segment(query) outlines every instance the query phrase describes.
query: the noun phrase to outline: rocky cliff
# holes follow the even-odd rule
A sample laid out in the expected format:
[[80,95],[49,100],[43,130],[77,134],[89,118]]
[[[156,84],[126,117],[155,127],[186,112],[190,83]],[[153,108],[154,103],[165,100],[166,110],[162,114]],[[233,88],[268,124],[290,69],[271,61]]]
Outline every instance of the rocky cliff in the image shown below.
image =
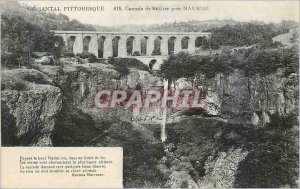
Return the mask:
[[[194,78],[182,79],[177,80],[173,85],[175,89],[202,88],[205,92],[205,113],[169,112],[167,116],[167,140],[165,144],[165,152],[158,146],[152,147],[159,143],[160,123],[162,119],[160,111],[135,114],[129,110],[118,108],[107,111],[97,111],[94,107],[94,99],[97,89],[118,89],[155,86],[162,85],[162,79],[144,71],[131,69],[129,75],[120,79],[118,73],[110,64],[74,64],[73,59],[69,59],[64,63],[64,67],[58,66],[40,65],[36,68],[40,71],[30,69],[8,70],[2,72],[2,144],[7,146],[11,145],[34,146],[89,146],[124,145],[120,138],[134,137],[126,132],[136,132],[137,139],[145,140],[153,156],[157,153],[154,149],[164,153],[163,157],[159,156],[149,162],[149,170],[156,172],[156,165],[165,180],[152,187],[234,187],[235,175],[240,163],[244,160],[252,148],[249,134],[257,127],[262,127],[270,121],[270,116],[275,114],[284,115],[298,111],[298,75],[292,74],[285,78],[281,69],[275,73],[263,77],[258,75],[247,77],[240,71],[236,70],[228,75],[218,74],[212,78],[208,79],[200,75]],[[136,186],[130,176],[125,178],[125,186]],[[120,131],[115,126],[123,127],[124,136],[114,138]],[[125,127],[122,122],[131,123]],[[140,146],[141,150],[145,150],[145,146]],[[139,186],[144,186],[142,182]]]
[[237,69],[232,73],[228,75],[218,74],[215,77],[208,79],[201,75],[194,78],[176,80],[174,86],[178,89],[197,87],[203,89],[206,93],[206,97],[204,100],[208,114],[222,117],[242,119],[246,121],[252,120],[252,123],[256,125],[260,124],[262,125],[269,121],[269,114],[279,113],[281,116],[289,113],[298,111],[298,93],[299,89],[298,82],[298,74],[290,74],[288,77],[284,76],[283,71],[279,69],[276,73],[263,76],[258,75],[246,77],[242,71]]
[[13,70],[3,71],[2,74],[1,110],[2,120],[2,145],[41,146],[52,146],[53,143],[51,137],[54,131],[54,127],[57,113],[60,111],[62,104],[62,96],[59,88],[51,85],[51,81],[43,74],[35,70]]
[[[186,112],[169,117],[167,128],[169,141],[174,147],[171,153],[174,158],[172,167],[181,167],[176,162],[179,157],[186,156],[192,164],[198,175],[204,175],[199,178],[186,177],[186,179],[182,179],[178,172],[171,171],[171,179],[170,186],[175,187],[180,187],[184,185],[194,188],[196,182],[198,187],[204,188],[211,187],[235,187],[236,173],[239,167],[243,167],[242,163],[249,153],[257,150],[255,146],[258,141],[256,128],[262,128],[271,121],[271,117],[275,115],[280,116],[287,116],[291,114],[297,114],[298,110],[298,74],[292,74],[287,77],[283,76],[283,71],[279,69],[276,73],[264,76],[264,77],[257,75],[250,77],[246,77],[240,70],[236,70],[232,73],[228,75],[218,74],[214,78],[208,79],[200,75],[194,78],[184,79],[180,79],[173,83],[176,89],[191,88],[195,87],[204,89],[206,93],[204,100],[206,110],[205,114],[194,113]],[[197,130],[204,125],[210,129],[211,135],[209,136],[206,130]],[[193,175],[190,169],[179,171],[191,174],[188,175]],[[211,121],[207,125],[207,116],[211,117]],[[207,143],[214,147],[206,146]],[[215,140],[210,142],[208,138]],[[204,139],[200,137],[209,137]],[[203,152],[197,155],[197,152]]]

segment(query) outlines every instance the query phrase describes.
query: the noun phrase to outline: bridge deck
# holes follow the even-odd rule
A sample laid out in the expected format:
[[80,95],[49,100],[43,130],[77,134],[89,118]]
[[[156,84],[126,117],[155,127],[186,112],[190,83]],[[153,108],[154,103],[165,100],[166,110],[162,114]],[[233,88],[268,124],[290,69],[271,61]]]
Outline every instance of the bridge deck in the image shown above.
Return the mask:
[[51,30],[51,32],[55,32],[57,34],[112,34],[129,35],[211,35],[211,33],[209,32],[117,32],[99,31],[71,31],[55,30]]

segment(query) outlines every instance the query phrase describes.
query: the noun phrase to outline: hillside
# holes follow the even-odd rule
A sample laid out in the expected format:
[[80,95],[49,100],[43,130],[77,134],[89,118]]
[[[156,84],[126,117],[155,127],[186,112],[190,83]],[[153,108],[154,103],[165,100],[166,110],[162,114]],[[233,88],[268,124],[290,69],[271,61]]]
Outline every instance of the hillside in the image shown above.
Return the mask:
[[[1,15],[4,15],[10,17],[14,16],[18,16],[23,18],[27,21],[31,23],[49,30],[81,30],[88,31],[86,30],[109,31],[124,31],[128,32],[141,31],[154,31],[185,32],[202,31],[206,30],[210,31],[214,28],[219,28],[228,25],[230,26],[239,24],[243,25],[245,24],[264,25],[265,23],[260,21],[240,22],[232,19],[200,21],[196,20],[184,22],[178,22],[161,24],[143,25],[126,25],[114,26],[106,27],[108,26],[85,24],[80,22],[74,19],[71,19],[67,16],[63,14],[59,14],[49,13],[38,11],[29,11],[24,4],[19,3],[14,1],[7,1],[2,3],[2,11]],[[272,23],[272,25],[279,30],[285,29],[289,29],[297,27],[298,23],[291,21],[283,21],[280,23]]]
[[297,30],[291,30],[287,33],[286,33],[279,35],[276,36],[272,39],[275,43],[275,41],[278,42],[282,43],[285,46],[291,46],[293,45],[293,41],[292,40],[295,35],[297,35]]
[[[166,32],[164,31],[174,32],[178,31],[179,32],[189,32],[207,30],[216,27],[221,27],[227,25],[233,25],[239,23],[239,22],[232,20],[214,20],[202,21],[198,21],[194,20],[196,21],[178,22],[161,24],[141,25],[124,25],[111,27],[107,28],[109,31],[124,31],[131,32],[140,31],[144,32],[149,31],[157,31]],[[96,26],[96,30],[100,30],[103,28]]]
[[[103,26],[93,26],[97,29],[95,30],[112,31],[122,31],[131,32],[142,31],[147,32],[156,31],[167,32],[165,31],[172,32],[188,32],[207,31],[211,31],[212,29],[219,28],[226,26],[243,25],[250,24],[258,26],[262,26],[267,24],[266,23],[259,21],[241,22],[231,19],[225,19],[223,20],[212,20],[202,21],[196,20],[184,22],[177,22],[161,24],[143,25],[124,25],[118,26],[108,27],[103,30]],[[280,23],[272,23],[268,24],[270,25],[278,30],[284,30],[288,29],[295,28],[297,27],[297,23],[293,21],[283,21]]]
[[4,1],[6,2],[2,2],[2,8],[1,17],[9,17],[7,18],[16,17],[23,18],[27,23],[33,24],[47,30],[78,30],[76,31],[83,30],[89,31],[91,30],[95,30],[95,28],[91,25],[84,24],[74,19],[73,20],[69,19],[66,15],[60,14],[48,13],[40,11],[29,11],[26,7],[26,6],[14,1]]

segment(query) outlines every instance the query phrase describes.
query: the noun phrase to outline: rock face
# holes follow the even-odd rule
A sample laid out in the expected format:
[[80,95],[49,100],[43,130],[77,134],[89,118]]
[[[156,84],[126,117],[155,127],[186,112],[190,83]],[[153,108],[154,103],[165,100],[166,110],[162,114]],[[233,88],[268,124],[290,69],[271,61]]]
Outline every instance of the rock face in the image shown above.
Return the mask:
[[298,84],[298,75],[292,74],[288,77],[284,77],[282,70],[279,69],[276,73],[265,76],[264,77],[256,75],[248,78],[241,71],[236,70],[229,75],[217,74],[214,78],[208,79],[200,75],[192,80],[188,81],[182,79],[175,82],[175,86],[179,89],[184,88],[190,88],[194,87],[201,88],[207,93],[205,101],[207,113],[211,115],[232,118],[241,118],[247,121],[253,119],[254,123],[264,125],[268,120],[270,114],[278,113],[281,115],[289,113],[294,111],[298,112],[298,93],[299,89]]
[[298,94],[299,90],[298,75],[292,73],[288,78],[284,77],[280,70],[276,74],[272,74],[264,77],[259,77],[253,82],[252,93],[252,101],[254,105],[254,111],[258,116],[263,124],[269,121],[269,116],[267,115],[273,114],[277,112],[280,115],[285,115],[292,112],[298,112]]
[[206,171],[205,175],[204,177],[200,179],[199,184],[200,188],[210,188],[214,187],[219,188],[234,188],[235,174],[237,170],[239,162],[240,162],[245,159],[245,158],[248,153],[248,151],[244,152],[240,149],[231,149],[227,152],[219,152],[217,157],[215,159],[211,156],[209,156],[207,162],[206,160],[205,165],[204,167]]
[[[266,76],[257,76],[247,77],[237,69],[229,75],[218,74],[213,78],[208,79],[200,75],[192,79],[181,79],[173,83],[175,90],[197,88],[203,89],[206,93],[204,100],[206,115],[183,115],[169,111],[167,117],[167,143],[176,146],[171,153],[175,160],[166,159],[170,162],[170,167],[164,169],[169,179],[165,186],[173,188],[186,187],[190,188],[225,187],[234,187],[235,176],[238,165],[246,157],[249,152],[241,147],[245,143],[243,133],[251,132],[246,127],[241,129],[241,134],[237,131],[240,125],[253,124],[257,127],[262,127],[270,121],[269,115],[276,113],[283,115],[293,112],[298,112],[298,75],[291,75],[285,78],[281,70]],[[151,124],[159,124],[163,118],[160,110],[139,113],[117,108],[105,111],[95,109],[94,99],[98,89],[134,89],[140,87],[162,86],[162,79],[144,71],[132,70],[129,76],[120,79],[118,73],[110,65],[100,64],[85,64],[80,65],[67,65],[63,67],[42,65],[41,72],[35,71],[27,78],[28,71],[19,71],[15,73],[16,80],[7,74],[2,82],[7,85],[1,93],[2,97],[2,145],[7,146],[61,146],[67,144],[75,146],[90,145],[89,141],[97,140],[105,134],[105,130],[112,125],[116,119],[133,123],[134,129],[152,135],[145,137],[153,142],[159,141],[155,134],[159,135],[159,125],[154,129]],[[219,149],[223,135],[235,142],[225,149]],[[42,73],[47,74],[46,82],[37,82]],[[145,129],[141,123],[149,124],[149,128]],[[226,133],[227,126],[231,124],[231,130]],[[15,87],[7,88],[8,84]]]
[[50,76],[57,87],[61,89],[62,94],[64,98],[63,100],[66,105],[71,105],[84,112],[92,116],[96,120],[100,121],[105,120],[114,119],[114,116],[118,117],[122,117],[125,119],[130,119],[130,115],[128,112],[124,111],[121,113],[114,109],[108,110],[97,110],[95,107],[95,96],[98,90],[104,89],[113,90],[121,87],[121,83],[118,79],[118,73],[114,70],[108,67],[94,65],[84,64],[76,67],[72,66],[66,67],[60,70],[61,71],[57,70],[54,74]]
[[124,110],[124,107],[117,108],[115,107],[111,108],[99,109],[95,108],[95,94],[102,89],[106,89],[111,91],[116,90],[131,90],[137,87],[146,87],[154,85],[160,82],[160,79],[151,75],[150,73],[143,71],[132,69],[131,70],[129,75],[118,80],[118,74],[111,66],[90,64],[91,65],[85,65],[79,66],[74,69],[69,69],[67,68],[62,72],[51,76],[55,85],[61,88],[64,98],[65,102],[73,105],[85,113],[91,115],[96,123],[108,120],[121,119],[125,121],[131,121],[135,115],[133,113],[131,109]]
[[[55,121],[55,117],[61,108],[62,101],[62,97],[60,93],[60,89],[49,85],[36,85],[34,90],[30,89],[27,91],[5,90],[1,92],[2,98],[2,117],[11,118],[6,122],[2,122],[2,131],[7,132],[7,134],[2,132],[3,140],[2,138],[3,145],[7,145],[36,146],[52,146],[51,134],[53,133]],[[9,138],[13,131],[14,141],[9,141],[13,138]],[[11,142],[14,144],[9,144]]]
[[189,174],[185,171],[175,171],[171,173],[169,177],[171,177],[170,178],[166,184],[168,188],[199,188],[198,186],[193,180]]
[[[3,72],[2,87],[2,103],[3,131],[8,132],[17,138],[12,144],[8,133],[3,145],[25,145],[52,146],[51,136],[54,132],[54,128],[56,115],[62,110],[62,106],[64,106],[63,111],[67,110],[76,114],[86,120],[92,119],[93,125],[101,127],[102,122],[119,119],[126,121],[131,121],[134,115],[131,110],[125,110],[121,108],[115,108],[104,110],[99,110],[95,108],[95,96],[97,92],[102,89],[108,89],[112,91],[117,89],[136,88],[138,85],[142,87],[159,84],[160,78],[153,76],[148,72],[132,69],[129,75],[120,79],[117,72],[110,65],[100,64],[87,64],[76,65],[72,62],[66,64],[63,69],[57,66],[39,65],[40,72],[36,70],[26,69],[7,70]],[[11,133],[14,127],[17,130]],[[89,127],[94,133],[95,129]],[[72,118],[72,115],[65,115]],[[12,123],[12,126],[7,126]],[[87,131],[86,133],[92,133]]]
[[[206,105],[205,109],[207,114],[211,116],[223,118],[219,124],[221,130],[215,130],[214,138],[217,142],[219,137],[225,136],[225,141],[236,141],[228,147],[219,149],[215,147],[207,158],[201,160],[202,154],[193,153],[198,157],[188,156],[191,159],[195,158],[200,162],[205,163],[201,166],[205,171],[204,175],[196,181],[197,186],[201,188],[209,188],[214,187],[221,188],[234,187],[235,178],[239,164],[246,158],[249,152],[244,145],[249,143],[247,141],[239,142],[246,137],[241,137],[243,132],[251,134],[251,130],[246,131],[247,127],[242,126],[252,124],[256,127],[264,127],[266,123],[270,122],[270,115],[277,113],[280,115],[285,115],[298,112],[298,75],[292,74],[286,78],[280,68],[276,73],[265,76],[258,76],[246,77],[241,71],[237,70],[228,75],[217,74],[214,78],[208,79],[202,76],[191,79],[181,79],[176,81],[174,85],[176,89],[191,88],[202,88],[206,93],[205,99]],[[167,134],[174,139],[174,133],[179,132],[186,136],[193,139],[190,141],[179,141],[175,142],[176,150],[174,155],[179,157],[189,154],[183,150],[186,148],[193,150],[192,146],[202,145],[198,147],[200,151],[208,147],[203,145],[204,141],[197,141],[201,137],[208,137],[207,133],[200,131],[197,137],[192,135],[188,127],[194,127],[193,132],[197,133],[197,128],[205,124],[205,120],[199,116],[198,126],[192,122],[187,126],[184,121],[179,122],[176,126],[172,125],[173,130],[168,126],[171,130]],[[169,182],[175,183],[173,174]],[[188,119],[194,119],[198,116],[194,114],[194,116]],[[215,146],[224,145],[224,143],[220,143]],[[212,124],[210,124],[211,129],[213,130]],[[215,142],[211,140],[211,145]],[[190,178],[191,174],[185,178]]]

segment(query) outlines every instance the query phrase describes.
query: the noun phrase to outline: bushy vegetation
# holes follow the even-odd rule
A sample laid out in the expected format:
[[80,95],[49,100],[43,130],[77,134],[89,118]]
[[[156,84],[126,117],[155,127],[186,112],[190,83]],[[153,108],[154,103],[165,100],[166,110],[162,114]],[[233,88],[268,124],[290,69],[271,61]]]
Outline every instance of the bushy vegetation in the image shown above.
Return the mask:
[[66,57],[75,57],[75,54],[72,52],[70,52],[66,50],[64,51],[63,52],[63,56]]
[[[21,66],[30,66],[33,62],[34,52],[50,52],[53,56],[55,64],[62,54],[63,49],[65,44],[62,38],[53,34],[50,30],[95,30],[92,26],[83,24],[76,20],[71,20],[66,16],[62,14],[56,14],[39,11],[28,11],[25,6],[21,6],[18,2],[12,1],[7,1],[2,4],[1,21],[1,64],[8,68],[18,68]],[[28,7],[30,9],[36,7]],[[95,61],[92,57],[91,61]]]
[[139,70],[149,71],[149,67],[144,64],[140,61],[136,59],[124,58],[117,58],[111,57],[108,59],[108,63],[114,66],[117,71],[123,76],[128,75],[129,73],[129,68],[135,68]]
[[10,17],[14,16],[21,17],[27,22],[36,26],[44,28],[46,30],[58,30],[75,31],[93,31],[96,29],[91,25],[84,24],[74,19],[69,19],[68,16],[61,14],[49,13],[49,12],[33,10],[34,11],[28,11],[28,9],[35,9],[36,7],[29,6],[27,7],[20,5],[20,3],[16,1],[6,1],[2,3],[2,9],[1,16],[6,16]]
[[[176,123],[172,123],[167,125],[168,142],[175,145],[172,149],[173,154],[167,155],[167,166],[177,169],[182,169],[182,163],[185,164],[185,170],[189,172],[192,177],[196,180],[205,175],[205,169],[204,164],[207,160],[208,156],[217,157],[219,152],[228,152],[229,149],[235,149],[239,148],[249,152],[245,159],[239,163],[234,187],[270,188],[287,187],[297,187],[298,171],[299,167],[298,162],[299,157],[298,146],[298,123],[296,114],[291,113],[283,116],[277,113],[270,116],[270,122],[263,127],[258,128],[251,124],[227,122],[227,123],[211,119],[191,118]],[[176,161],[175,158],[180,159]]]
[[66,144],[69,146],[83,146],[88,145],[91,140],[98,135],[101,134],[101,130],[97,129],[93,120],[91,116],[85,113],[73,106],[68,105],[66,101],[63,101],[63,105],[60,113],[57,114],[55,125],[55,131],[52,136],[53,146],[65,146]]
[[1,142],[2,146],[16,146],[20,145],[20,142],[17,136],[18,130],[16,126],[16,118],[10,113],[10,109],[3,100],[2,102],[1,100]]
[[[226,123],[213,119],[207,119],[191,117],[176,123],[167,124],[167,128],[168,142],[175,145],[173,149],[172,148],[173,155],[167,155],[167,166],[175,168],[179,170],[184,170],[188,172],[197,183],[198,179],[206,174],[205,163],[209,156],[216,157],[218,156],[218,152],[227,152],[231,147],[240,148],[244,150],[248,149],[254,133],[255,133],[255,128],[251,125],[247,125],[236,123]],[[180,161],[176,161],[175,158],[180,159]]]
[[[213,136],[219,126],[218,121],[214,120],[205,120],[197,118],[189,118],[181,121],[177,123],[168,124],[166,128],[168,137],[167,142],[177,146],[170,151],[174,153],[166,155],[167,159],[166,166],[170,168],[171,167],[179,167],[181,162],[175,161],[175,158],[180,158],[182,162],[187,163],[192,165],[192,167],[189,166],[185,168],[188,172],[192,171],[192,174],[195,180],[199,179],[199,177],[205,175],[204,163],[209,155],[213,155],[212,154],[214,150],[217,146],[216,141]],[[201,122],[201,124],[198,123]]]
[[95,56],[92,52],[88,58],[88,62],[90,63],[94,63],[98,61],[97,60],[96,54]]
[[140,52],[139,51],[135,51],[133,54],[133,56],[141,56]]
[[83,53],[78,53],[75,55],[83,59],[88,59],[89,64],[90,63],[94,63],[97,62],[98,58],[93,53],[85,52],[81,52]]
[[17,76],[15,73],[8,72],[4,72],[2,73],[1,84],[1,90],[12,90],[23,91],[28,89],[26,81],[25,81]]
[[159,49],[154,49],[151,54],[152,56],[161,55],[161,53]]
[[21,17],[15,16],[8,17],[3,15],[1,19],[1,46],[2,46],[1,50],[2,54],[1,59],[2,65],[9,67],[14,64],[17,64],[27,66],[32,63],[32,57],[34,52],[52,52],[54,59],[58,59],[61,55],[61,51],[64,45],[63,38],[56,36],[47,30],[35,25],[31,24],[25,20]]
[[243,70],[246,76],[251,76],[257,74],[264,76],[276,72],[278,68],[282,68],[284,71],[285,77],[292,73],[298,73],[298,48],[295,47],[290,49],[254,49],[256,48],[240,50],[236,52],[225,51],[219,54],[206,56],[196,55],[193,56],[187,53],[182,52],[176,55],[171,55],[161,66],[161,72],[162,76],[170,80],[175,80],[182,77],[189,78],[187,77],[192,77],[199,73],[204,75],[208,78],[214,77],[215,74],[218,73],[228,74],[237,69]]
[[19,69],[17,70],[6,70],[2,71],[1,89],[4,90],[15,90],[22,91],[30,89],[29,85],[30,83],[39,84],[51,84],[47,77],[42,73],[38,71],[29,69]]
[[115,69],[119,74],[119,79],[121,79],[121,78],[126,76],[130,74],[129,69],[125,66],[127,65],[121,64],[116,64],[115,66],[114,64]]
[[108,63],[114,66],[115,70],[119,73],[119,79],[121,79],[121,78],[126,76],[129,75],[129,70],[128,68],[121,59],[116,59],[112,57],[111,56],[108,60]]
[[296,180],[298,179],[299,171],[298,159],[299,161],[298,143],[298,123],[296,114],[289,114],[285,116],[281,116],[276,114],[270,116],[270,122],[265,127],[257,129],[256,133],[256,137],[253,138],[251,142],[253,146],[252,150],[244,161],[240,163],[235,183],[235,187],[271,188],[286,187],[290,187],[292,188],[297,187]]
[[276,72],[277,68],[282,68],[286,77],[292,73],[297,73],[299,67],[298,63],[299,59],[298,48],[294,47],[296,48],[289,49],[273,50],[265,50],[249,51],[251,52],[245,54],[245,55],[244,59],[248,60],[244,63],[244,67],[242,67],[247,75],[251,75],[260,74],[263,76]]
[[[221,20],[212,20],[204,21],[195,20],[178,22],[176,21],[172,23],[166,23],[162,25],[157,25],[157,24],[146,27],[144,25],[139,27],[137,26],[136,30],[147,31],[152,31],[156,32],[159,31],[164,32],[162,31],[179,32],[177,31],[186,32],[192,32],[207,31],[212,29],[213,28],[219,28],[228,25],[236,25],[240,24],[242,25],[247,24],[250,22],[241,22],[231,19],[225,19]],[[282,22],[273,24],[277,30],[284,30],[292,28],[296,28],[298,25],[298,23],[294,21],[289,21],[283,20]],[[258,21],[251,21],[250,23],[256,25],[262,25],[266,23],[259,21]],[[132,28],[132,26],[129,27]]]
[[[198,57],[192,56],[188,53],[180,52],[179,54],[175,55],[170,55],[170,56],[166,61],[165,60],[161,66],[161,70],[162,76],[170,80],[175,80],[182,77],[191,77],[195,75],[196,71],[200,71],[202,69],[206,67],[209,67],[211,61],[209,57]],[[202,59],[197,59],[200,58]],[[209,72],[204,72],[207,73]]]
[[[207,31],[212,33],[210,41],[211,48],[216,49],[222,46],[235,46],[233,47],[242,46],[249,46],[254,44],[258,44],[271,43],[272,41],[272,37],[283,33],[287,33],[289,28],[277,27],[273,24],[255,24],[249,23],[247,24],[225,25],[226,26],[211,29]],[[208,48],[208,44],[204,44],[204,48]]]
[[83,52],[81,53],[76,53],[76,56],[79,57],[83,59],[87,59],[90,55],[91,54],[87,52]]
[[20,74],[20,78],[21,78],[26,81],[31,83],[40,84],[50,84],[50,83],[41,72],[26,73],[26,72],[24,73],[18,73]]
[[100,142],[105,146],[118,146],[123,147],[123,160],[124,164],[123,171],[124,186],[127,188],[138,187],[161,188],[166,180],[166,179],[159,170],[157,166],[159,160],[163,157],[164,153],[164,148],[162,143],[152,143],[147,140],[140,132],[134,129],[130,122],[122,122],[115,121],[109,128],[106,133],[107,136],[104,141]]
[[14,80],[14,81],[7,85],[5,86],[10,86],[8,87],[12,90],[23,91],[27,89],[27,84],[24,82],[20,80]]
[[290,40],[291,44],[292,42],[293,44],[298,42],[299,40],[299,34],[300,33],[296,32],[294,34],[293,32],[292,38]]

